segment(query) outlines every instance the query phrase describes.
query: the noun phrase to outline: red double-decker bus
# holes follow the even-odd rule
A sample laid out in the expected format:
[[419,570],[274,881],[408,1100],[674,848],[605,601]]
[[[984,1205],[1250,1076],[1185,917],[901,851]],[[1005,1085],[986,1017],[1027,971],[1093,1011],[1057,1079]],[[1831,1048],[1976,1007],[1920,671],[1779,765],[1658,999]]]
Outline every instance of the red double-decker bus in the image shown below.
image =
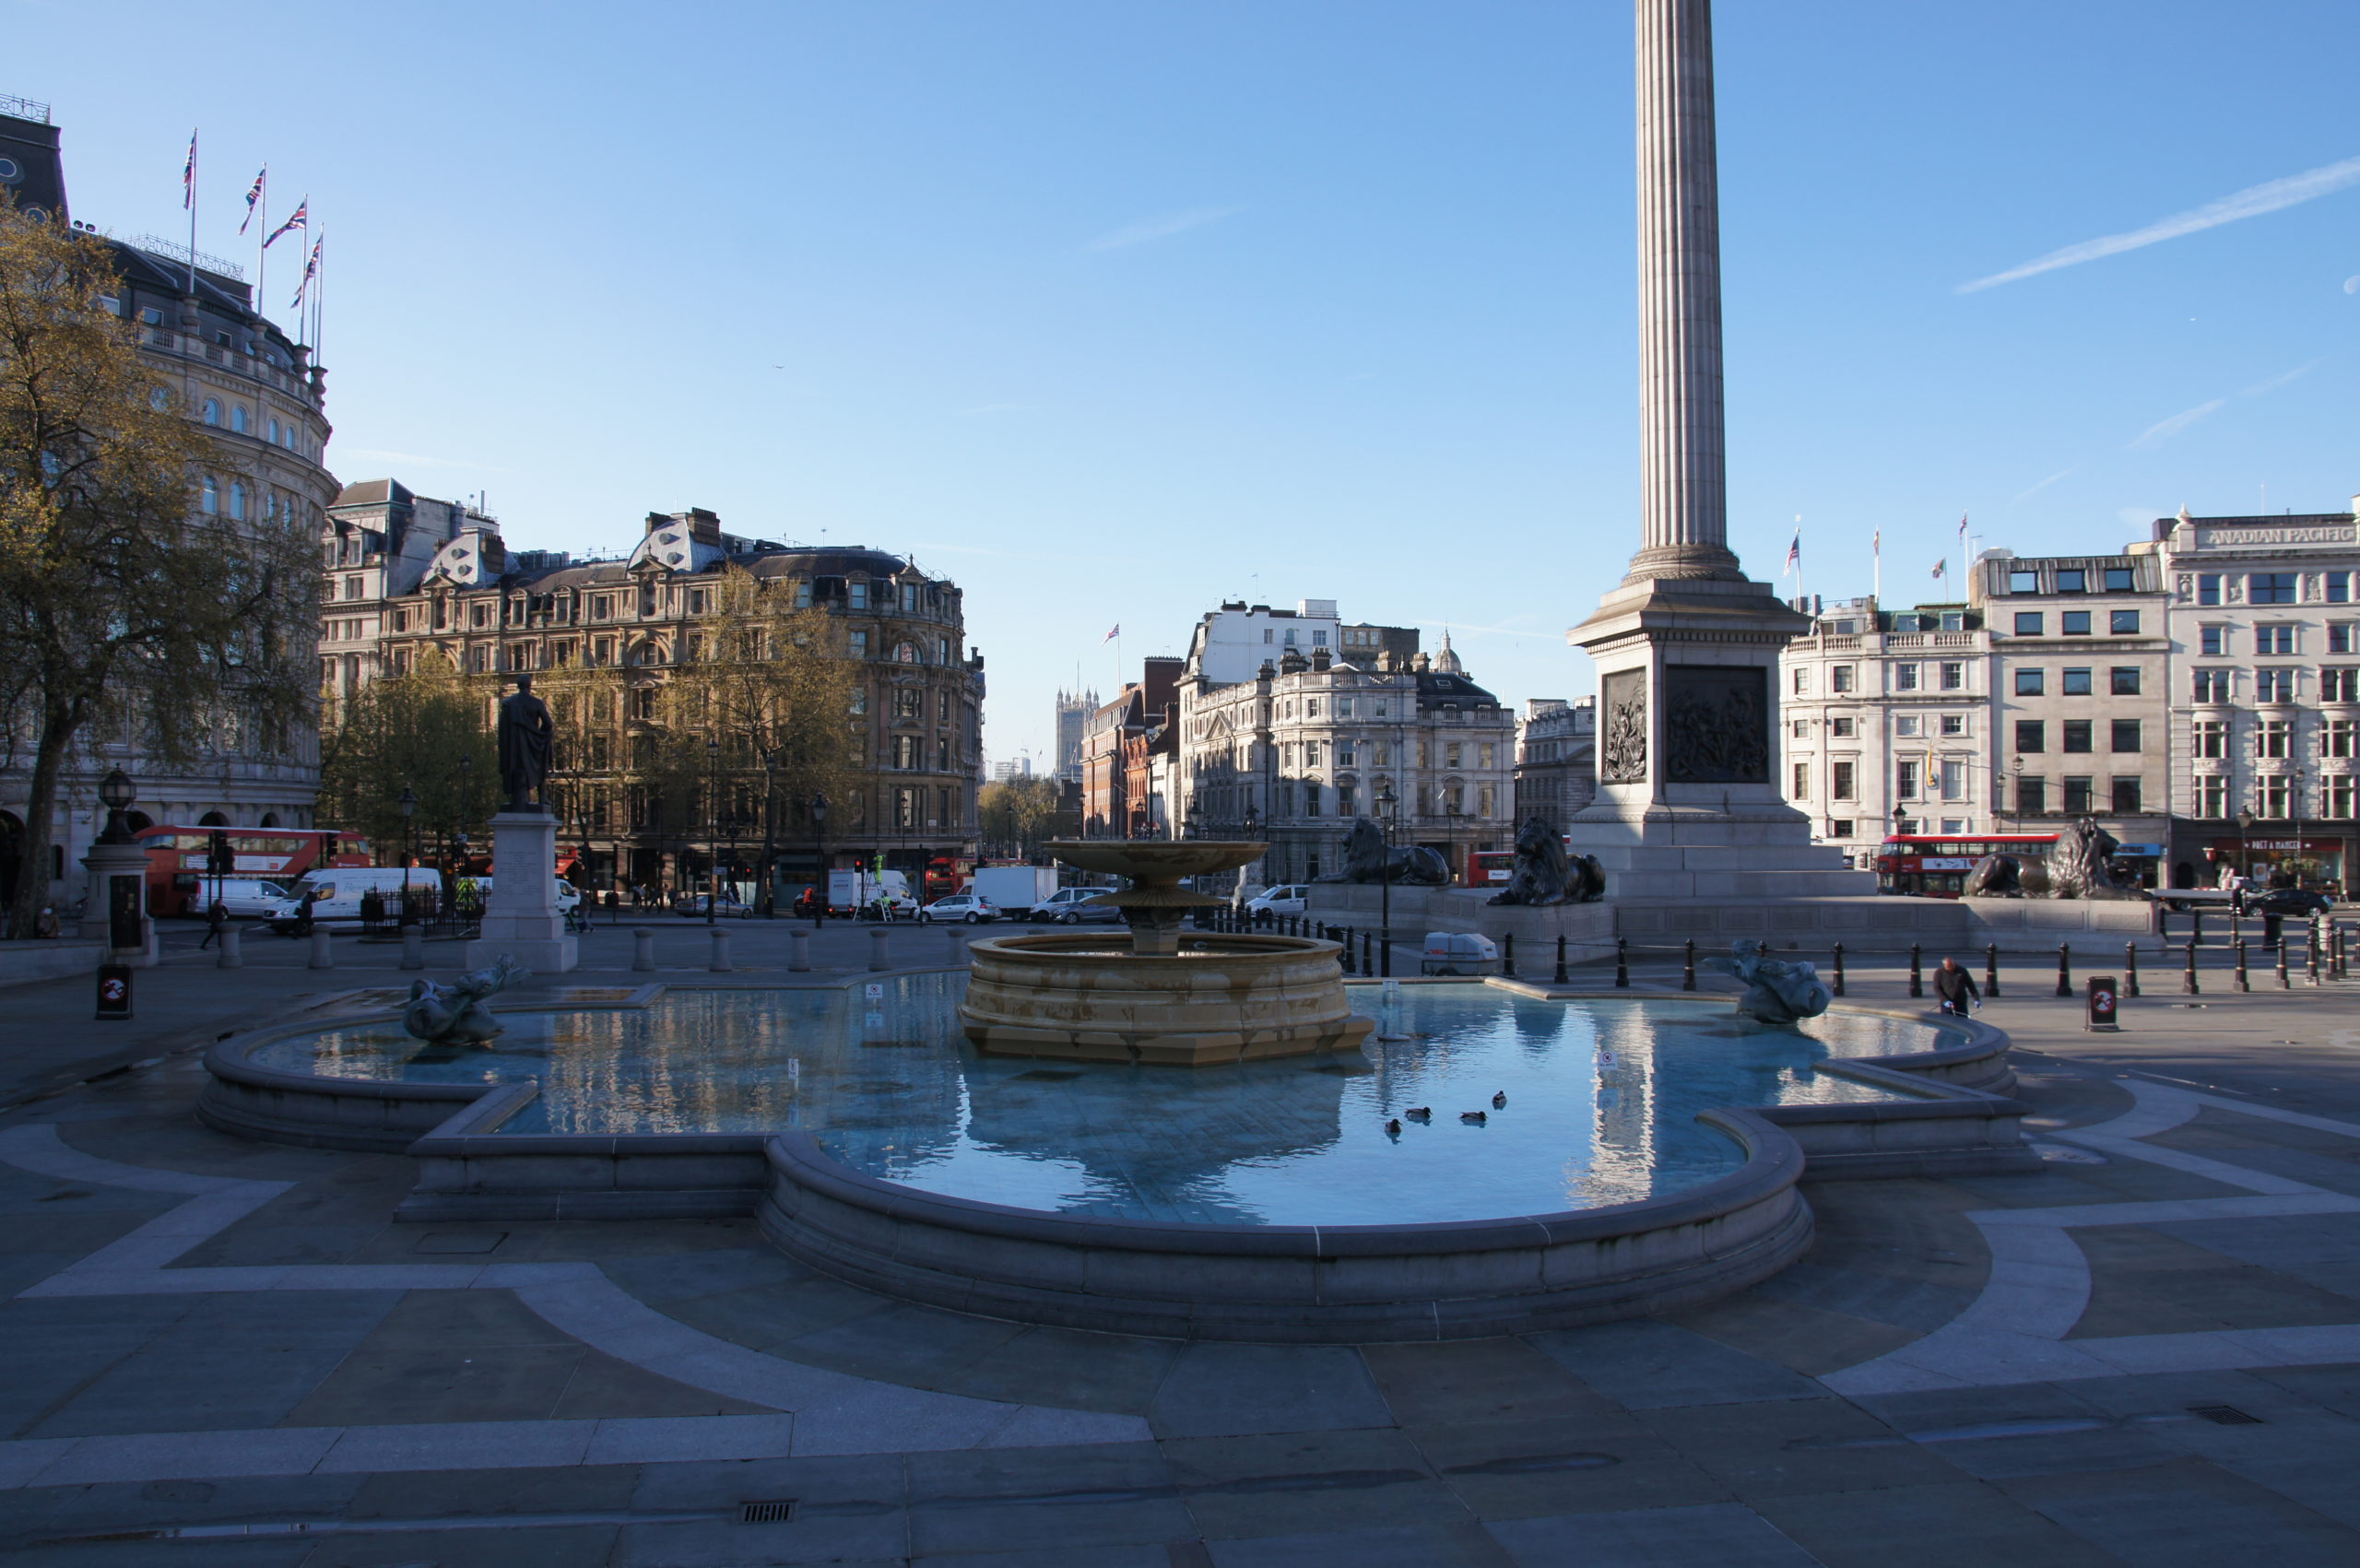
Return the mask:
[[227,835],[232,858],[231,875],[266,878],[290,886],[304,874],[321,867],[365,867],[373,863],[368,844],[360,836],[321,830],[159,825],[136,831],[136,839],[148,850],[148,908],[152,915],[198,914],[206,907],[202,887],[209,870],[209,852],[215,833]]
[[1965,879],[1978,861],[1990,855],[2011,855],[2028,866],[2045,862],[2052,853],[2059,835],[2049,834],[1929,834],[1889,836],[1881,845],[1875,863],[1880,893],[1945,898],[1963,897]]

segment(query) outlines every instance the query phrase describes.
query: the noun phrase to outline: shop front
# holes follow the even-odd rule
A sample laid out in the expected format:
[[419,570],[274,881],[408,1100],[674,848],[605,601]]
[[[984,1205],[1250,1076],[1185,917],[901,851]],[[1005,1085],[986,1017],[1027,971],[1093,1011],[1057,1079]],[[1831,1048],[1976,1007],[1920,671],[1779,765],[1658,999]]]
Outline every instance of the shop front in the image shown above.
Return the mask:
[[2247,835],[2216,835],[2203,843],[2207,885],[2219,886],[2225,876],[2242,872],[2261,887],[2293,887],[2316,890],[2331,887],[2340,891],[2346,886],[2346,868],[2352,845],[2346,838],[2295,835],[2264,831]]

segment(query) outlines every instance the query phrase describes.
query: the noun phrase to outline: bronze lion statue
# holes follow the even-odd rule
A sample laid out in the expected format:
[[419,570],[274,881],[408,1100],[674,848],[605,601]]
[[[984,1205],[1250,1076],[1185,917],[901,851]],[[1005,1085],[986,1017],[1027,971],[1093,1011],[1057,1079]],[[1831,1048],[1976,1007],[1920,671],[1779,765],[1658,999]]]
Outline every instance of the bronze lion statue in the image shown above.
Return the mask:
[[1387,851],[1383,831],[1374,819],[1363,816],[1355,820],[1344,842],[1345,867],[1340,872],[1318,879],[1325,881],[1364,883],[1377,882],[1433,886],[1446,885],[1451,878],[1446,861],[1434,850],[1422,846],[1398,846]]
[[1541,905],[1597,902],[1605,896],[1604,870],[1595,856],[1571,855],[1564,846],[1563,835],[1553,824],[1537,816],[1527,819],[1516,835],[1513,871],[1507,886],[1487,902],[1495,905]]

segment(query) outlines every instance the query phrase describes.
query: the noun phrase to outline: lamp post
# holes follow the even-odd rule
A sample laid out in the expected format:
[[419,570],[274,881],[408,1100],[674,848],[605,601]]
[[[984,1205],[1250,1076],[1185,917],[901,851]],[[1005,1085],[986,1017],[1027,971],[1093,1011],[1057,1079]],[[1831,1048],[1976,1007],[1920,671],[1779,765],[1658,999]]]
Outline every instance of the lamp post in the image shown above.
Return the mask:
[[[2248,805],[2239,811],[2237,819],[2240,827],[2240,861],[2236,876],[2250,879],[2251,875],[2250,836],[2253,826],[2257,819],[2256,814]],[[2241,895],[2237,902],[2242,904]]]
[[400,913],[396,926],[405,927],[411,923],[412,902],[409,892],[412,830],[418,801],[413,790],[406,784],[395,804],[402,820],[402,840],[401,852],[405,857]]
[[1389,910],[1393,867],[1390,856],[1398,822],[1398,796],[1389,779],[1380,780],[1374,800],[1384,819],[1384,857],[1380,871],[1380,977],[1390,977],[1391,953]]
[[720,747],[717,737],[709,736],[707,744],[709,822],[707,923],[710,927],[716,923],[719,888],[719,847],[721,809],[717,781],[717,772]]
[[829,800],[821,791],[811,797],[808,808],[814,826],[815,846],[815,871],[813,923],[815,931],[822,928],[829,901],[828,870],[825,862],[824,828],[829,810]]
[[764,752],[762,757],[765,783],[763,808],[762,890],[760,900],[763,919],[774,918],[775,854],[774,819],[777,752],[772,749]]
[[[466,840],[465,830],[471,790],[472,768],[472,752],[462,752],[458,760],[459,777],[456,806],[456,826],[454,837],[459,852],[463,854]],[[454,857],[451,871],[451,891],[454,902],[456,898],[457,878],[460,868]]]
[[99,799],[108,811],[108,818],[95,843],[109,844],[125,844],[135,843],[136,837],[128,823],[125,814],[136,798],[136,790],[132,781],[123,769],[116,767],[109,771],[98,787]]

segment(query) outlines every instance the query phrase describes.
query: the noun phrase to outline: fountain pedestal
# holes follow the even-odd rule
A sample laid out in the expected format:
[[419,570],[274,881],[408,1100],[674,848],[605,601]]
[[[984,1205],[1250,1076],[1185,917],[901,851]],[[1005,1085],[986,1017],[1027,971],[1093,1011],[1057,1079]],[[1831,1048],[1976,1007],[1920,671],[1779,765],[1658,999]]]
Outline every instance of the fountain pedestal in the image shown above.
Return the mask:
[[1132,886],[1092,901],[1122,908],[1132,936],[1127,948],[1092,934],[1013,937],[974,942],[962,1023],[970,1041],[988,1054],[1170,1066],[1214,1066],[1273,1056],[1358,1050],[1374,1021],[1352,1014],[1343,991],[1338,943],[1275,936],[1183,935],[1186,912],[1222,902],[1178,888],[1179,878],[1236,867],[1260,856],[1263,844],[1186,842],[1057,842],[1047,846],[1058,859],[1085,869],[1127,876]]

